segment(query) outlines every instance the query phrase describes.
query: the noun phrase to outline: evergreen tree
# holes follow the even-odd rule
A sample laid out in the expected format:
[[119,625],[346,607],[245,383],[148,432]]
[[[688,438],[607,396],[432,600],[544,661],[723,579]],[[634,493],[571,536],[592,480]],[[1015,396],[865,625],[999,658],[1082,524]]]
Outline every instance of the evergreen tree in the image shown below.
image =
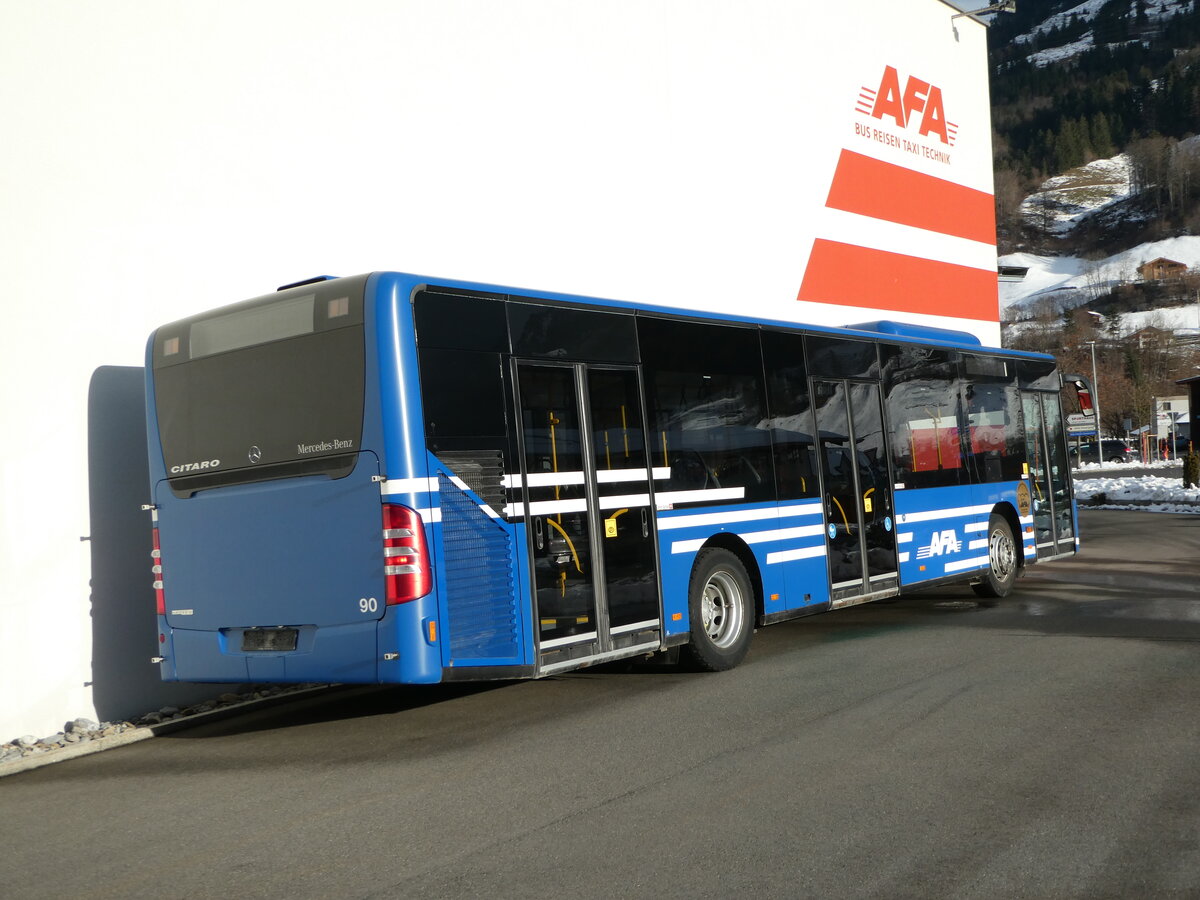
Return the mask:
[[1091,118],[1088,129],[1091,148],[1095,155],[1100,158],[1107,158],[1113,156],[1115,151],[1108,118],[1102,110],[1095,113]]

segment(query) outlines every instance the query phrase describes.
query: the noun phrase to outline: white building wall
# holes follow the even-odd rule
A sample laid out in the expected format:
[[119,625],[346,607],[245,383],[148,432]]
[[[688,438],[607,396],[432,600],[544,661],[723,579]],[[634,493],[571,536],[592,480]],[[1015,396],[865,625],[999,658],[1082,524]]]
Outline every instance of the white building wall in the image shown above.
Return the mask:
[[[94,646],[92,618],[93,516],[89,501],[88,395],[103,367],[141,366],[145,338],[156,325],[309,276],[386,268],[566,292],[837,324],[882,317],[811,281],[799,302],[814,247],[821,241],[951,265],[956,274],[995,271],[994,240],[826,206],[843,149],[988,197],[992,191],[984,29],[938,0],[862,0],[852,8],[794,0],[617,0],[587,4],[537,0],[344,0],[243,0],[237,3],[58,0],[0,5],[0,244],[4,281],[0,360],[0,737],[52,733],[76,715],[96,715],[100,659],[126,655],[132,672],[155,651],[153,646]],[[953,147],[919,132],[918,122],[874,117],[857,108],[862,87],[877,87],[888,67],[942,90],[946,116],[958,126]],[[966,328],[995,343],[999,331],[985,295],[965,317],[961,305],[892,310],[885,316]],[[139,504],[149,494],[132,487],[109,502]],[[126,589],[106,585],[105,602],[119,604]],[[162,697],[141,687],[130,704]]]

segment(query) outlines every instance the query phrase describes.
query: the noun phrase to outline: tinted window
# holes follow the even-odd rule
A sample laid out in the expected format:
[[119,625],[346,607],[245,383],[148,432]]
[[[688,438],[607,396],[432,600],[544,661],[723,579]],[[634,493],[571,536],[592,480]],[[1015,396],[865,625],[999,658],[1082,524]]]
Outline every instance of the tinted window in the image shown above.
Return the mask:
[[505,495],[502,482],[506,461],[513,458],[507,427],[506,413],[511,393],[502,355],[498,353],[422,348],[419,352],[419,361],[426,440],[429,450],[497,512],[504,508]]
[[417,294],[414,301],[414,313],[417,342],[420,347],[454,348],[468,350],[503,352],[509,348],[504,303],[498,299],[455,295],[425,291]]
[[961,440],[963,421],[960,409],[958,367],[953,351],[909,345],[884,345],[881,349],[884,360],[885,405],[890,425],[896,484],[911,488],[953,485],[966,481]]
[[814,425],[803,347],[803,336],[796,334],[763,332],[762,342],[767,381],[769,418],[778,493],[781,500],[815,496],[819,495],[816,448],[813,441]]
[[962,362],[965,390],[966,419],[969,432],[966,446],[973,462],[972,469],[975,481],[986,483],[1021,479],[1026,458],[1026,447],[1021,425],[1021,403],[1012,362],[994,358],[963,355]]
[[506,427],[502,358],[500,354],[456,350],[422,349],[419,354],[426,436],[435,452],[439,439],[446,438],[506,435]]
[[1061,381],[1056,370],[1056,364],[1051,360],[1032,360],[1022,359],[1016,361],[1017,372],[1021,389],[1057,391],[1061,389]]
[[771,453],[757,330],[640,317],[639,323],[651,433],[648,437],[655,465],[671,467],[670,481],[655,484],[658,491],[695,492],[694,499],[682,495],[674,500],[675,506],[689,502],[739,502],[772,498],[774,494]]
[[874,379],[878,378],[879,368],[876,346],[873,342],[824,337],[809,335],[807,339],[807,354],[809,374],[816,376]]
[[507,305],[513,355],[523,356],[636,363],[638,356],[634,316],[511,302]]

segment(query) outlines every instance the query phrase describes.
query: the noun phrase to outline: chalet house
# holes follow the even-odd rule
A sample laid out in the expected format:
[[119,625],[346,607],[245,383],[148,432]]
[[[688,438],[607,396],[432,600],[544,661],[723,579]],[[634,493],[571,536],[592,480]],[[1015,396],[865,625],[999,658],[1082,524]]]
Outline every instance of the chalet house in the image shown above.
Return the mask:
[[1128,342],[1135,344],[1139,349],[1143,349],[1168,346],[1174,343],[1174,332],[1152,326],[1148,326],[1129,335]]
[[1156,281],[1180,278],[1186,274],[1188,268],[1186,264],[1165,258],[1160,257],[1140,265],[1137,270],[1141,278],[1145,281]]

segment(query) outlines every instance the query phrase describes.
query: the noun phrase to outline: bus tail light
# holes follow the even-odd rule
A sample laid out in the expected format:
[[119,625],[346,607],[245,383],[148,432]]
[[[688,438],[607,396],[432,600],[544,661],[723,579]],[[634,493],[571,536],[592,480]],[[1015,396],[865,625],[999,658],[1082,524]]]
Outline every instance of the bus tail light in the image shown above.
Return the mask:
[[153,587],[155,592],[157,614],[161,616],[166,615],[165,598],[162,575],[162,565],[159,530],[156,526],[152,531],[152,550],[151,555],[153,562],[152,571],[154,575]]
[[397,504],[383,504],[383,526],[386,590],[386,604],[391,605],[412,601],[428,593],[432,585],[430,562],[423,524],[419,515],[413,510]]

